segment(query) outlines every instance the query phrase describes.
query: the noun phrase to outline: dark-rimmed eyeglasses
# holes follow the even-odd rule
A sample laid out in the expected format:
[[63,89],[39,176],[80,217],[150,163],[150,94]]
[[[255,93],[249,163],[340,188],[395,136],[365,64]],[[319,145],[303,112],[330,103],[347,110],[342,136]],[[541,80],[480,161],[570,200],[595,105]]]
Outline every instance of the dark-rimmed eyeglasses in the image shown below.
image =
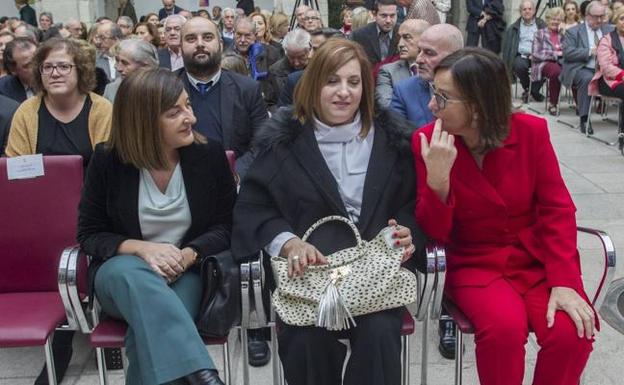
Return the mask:
[[447,97],[439,93],[432,82],[429,85],[430,87],[437,106],[439,110],[442,110],[446,108],[447,104],[447,103],[458,102],[465,102],[465,100],[464,99],[452,98]]
[[59,75],[67,75],[71,73],[72,69],[75,65],[70,63],[59,63],[57,64],[45,63],[40,65],[39,70],[41,74],[46,75],[51,75],[55,69]]

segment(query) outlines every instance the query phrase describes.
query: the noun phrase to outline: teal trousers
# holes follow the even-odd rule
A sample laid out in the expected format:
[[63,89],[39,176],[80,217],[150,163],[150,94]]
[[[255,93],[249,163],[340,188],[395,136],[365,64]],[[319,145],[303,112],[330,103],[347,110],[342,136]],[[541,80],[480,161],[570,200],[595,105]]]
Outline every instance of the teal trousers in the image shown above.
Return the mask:
[[196,328],[194,320],[198,314],[201,297],[201,283],[199,275],[193,272],[186,272],[170,287],[163,278],[155,273],[146,262],[137,256],[121,255],[107,260],[96,273],[95,282],[96,295],[105,313],[112,317],[125,320],[129,326],[125,339],[126,352],[129,362],[126,380],[127,385],[153,385],[162,384],[184,376],[201,369],[215,369],[214,364]]

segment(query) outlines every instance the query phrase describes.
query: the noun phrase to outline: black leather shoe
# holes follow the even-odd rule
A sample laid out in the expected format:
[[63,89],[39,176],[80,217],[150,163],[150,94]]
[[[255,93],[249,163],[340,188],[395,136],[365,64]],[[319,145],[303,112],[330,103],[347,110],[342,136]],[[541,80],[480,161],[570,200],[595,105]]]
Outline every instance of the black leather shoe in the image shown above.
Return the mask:
[[521,99],[523,104],[527,104],[529,100],[529,93],[526,91],[525,90],[522,94]]
[[216,370],[203,369],[195,372],[189,375],[185,376],[185,380],[191,385],[225,385],[220,379]]
[[580,122],[580,124],[579,129],[582,134],[586,134],[587,130],[586,129],[586,123],[584,122]]
[[588,123],[587,126],[587,131],[588,135],[593,135],[594,133],[591,123]]
[[267,342],[264,338],[262,334],[263,334],[261,329],[257,330],[249,330],[248,335],[248,351],[249,363],[251,366],[258,367],[266,365],[270,360],[270,350]]
[[455,358],[456,337],[455,332],[455,323],[450,317],[446,316],[442,316],[439,321],[439,333],[440,339],[438,347],[441,354],[444,358],[451,360]]

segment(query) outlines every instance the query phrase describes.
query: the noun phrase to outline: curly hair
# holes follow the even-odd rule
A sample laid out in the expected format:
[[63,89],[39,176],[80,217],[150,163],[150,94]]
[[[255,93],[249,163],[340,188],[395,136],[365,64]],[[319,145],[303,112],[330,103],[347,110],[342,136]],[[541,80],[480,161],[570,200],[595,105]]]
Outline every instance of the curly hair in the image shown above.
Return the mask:
[[86,94],[93,90],[96,84],[95,69],[96,52],[94,47],[84,41],[70,38],[51,38],[40,45],[35,54],[31,63],[31,68],[36,88],[45,94],[46,92],[43,86],[42,76],[39,69],[41,65],[47,58],[52,51],[63,50],[73,58],[78,81],[77,87],[80,93]]

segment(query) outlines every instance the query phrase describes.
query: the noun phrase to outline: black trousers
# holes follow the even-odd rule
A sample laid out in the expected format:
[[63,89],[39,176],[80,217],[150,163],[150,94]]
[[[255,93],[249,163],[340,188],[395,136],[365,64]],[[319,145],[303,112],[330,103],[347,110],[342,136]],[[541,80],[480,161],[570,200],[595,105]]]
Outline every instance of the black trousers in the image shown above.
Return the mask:
[[[356,317],[357,326],[346,331],[334,332],[315,327],[298,327],[280,323],[278,337],[280,358],[283,365],[286,381],[290,385],[400,385],[401,371],[401,335],[402,316],[403,308],[398,308]],[[345,370],[344,382],[342,380],[342,371],[347,348],[339,339],[349,339],[351,347],[351,354]]]
[[467,32],[467,37],[466,46],[479,47],[479,40],[481,40],[481,47],[489,50],[497,54],[501,53],[501,42],[502,36],[497,39],[490,40],[486,39],[485,34],[483,28],[479,28],[479,32]]
[[[530,77],[529,71],[531,67],[531,63],[530,60],[519,55],[517,55],[514,60],[513,65],[513,70],[514,74],[520,82],[524,91],[529,91]],[[533,95],[539,93],[543,81],[532,82],[530,91]]]

